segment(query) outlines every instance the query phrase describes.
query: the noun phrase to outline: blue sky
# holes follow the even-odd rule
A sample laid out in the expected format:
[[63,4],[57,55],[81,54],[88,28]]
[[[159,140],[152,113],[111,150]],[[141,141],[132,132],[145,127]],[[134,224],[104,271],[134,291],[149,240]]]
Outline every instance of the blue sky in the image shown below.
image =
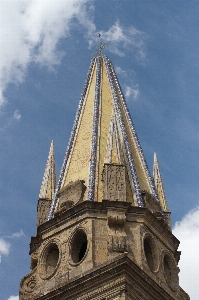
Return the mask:
[[1,256],[0,271],[0,299],[5,300],[17,300],[20,279],[29,272],[29,247],[30,237],[36,234],[36,206],[51,140],[54,138],[57,175],[59,174],[73,121],[90,62],[91,54],[96,51],[99,31],[104,42],[111,42],[104,52],[108,55],[115,67],[133,119],[143,149],[149,166],[152,171],[153,153],[157,153],[170,210],[175,234],[181,241],[180,284],[190,295],[193,300],[198,298],[199,289],[196,281],[199,276],[199,261],[197,251],[199,244],[199,211],[198,206],[199,190],[198,186],[199,176],[199,10],[199,1],[169,0],[122,0],[59,0],[55,1],[35,0],[0,0],[0,161],[0,252]]

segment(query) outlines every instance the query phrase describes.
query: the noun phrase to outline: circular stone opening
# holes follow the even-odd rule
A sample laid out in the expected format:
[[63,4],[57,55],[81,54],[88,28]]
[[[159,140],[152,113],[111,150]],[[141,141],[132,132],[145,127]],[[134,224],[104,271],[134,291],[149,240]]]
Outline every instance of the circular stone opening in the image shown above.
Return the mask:
[[73,263],[78,263],[82,261],[85,256],[87,249],[88,244],[87,237],[84,231],[82,230],[78,230],[74,235],[71,242],[71,256]]
[[57,245],[55,244],[51,244],[48,249],[48,251],[46,257],[46,277],[47,277],[51,276],[54,272],[58,263],[59,257],[59,250]]
[[171,282],[171,271],[169,263],[168,258],[166,255],[164,258],[164,271],[165,277],[169,285]]
[[149,238],[145,238],[144,241],[144,249],[145,255],[147,262],[148,265],[151,270],[154,271],[154,261],[152,249],[152,244],[150,239]]
[[164,275],[167,282],[167,283],[172,290],[176,290],[178,286],[178,275],[176,266],[175,262],[171,259],[169,255],[165,255],[164,258]]

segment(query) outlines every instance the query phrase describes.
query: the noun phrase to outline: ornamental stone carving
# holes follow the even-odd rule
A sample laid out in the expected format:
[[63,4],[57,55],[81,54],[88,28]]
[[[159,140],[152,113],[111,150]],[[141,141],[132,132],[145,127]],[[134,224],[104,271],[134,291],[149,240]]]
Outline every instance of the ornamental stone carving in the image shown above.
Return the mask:
[[114,252],[118,252],[120,253],[127,252],[126,231],[125,233],[126,214],[125,216],[126,211],[127,210],[121,207],[117,209],[110,208],[109,207],[107,212],[108,230],[108,245],[109,251]]
[[47,199],[40,199],[38,200],[37,211],[37,227],[47,221],[48,216],[50,209],[51,205],[51,201]]
[[114,235],[110,235],[109,238],[109,250],[115,252],[119,252],[124,253],[122,252],[127,252],[127,249],[126,236],[120,236]]
[[159,212],[161,211],[161,207],[159,203],[157,201],[153,195],[148,192],[144,190],[142,191],[141,191],[144,204],[144,207],[146,207],[153,213]]
[[38,253],[37,252],[33,252],[32,254],[31,252],[31,261],[30,268],[33,269],[37,266],[38,260]]
[[84,194],[86,189],[86,187],[83,180],[78,180],[74,182],[72,181],[67,185],[61,189],[60,190],[58,194],[59,200],[58,210],[62,209],[65,210],[69,209],[70,208],[75,204],[81,202],[83,199]]
[[116,164],[104,164],[103,173],[102,172],[103,190],[103,199],[109,200],[112,201],[126,201],[126,189],[125,174],[126,168],[124,165]]
[[125,211],[122,210],[122,211],[111,209],[113,210],[109,209],[108,210],[107,214],[108,222],[109,227],[123,227],[125,224],[126,220]]
[[26,276],[25,275],[21,281],[20,286],[20,290],[21,300],[23,300],[32,299],[33,297],[34,292],[36,287],[37,281],[37,274],[36,269],[31,272],[31,273]]
[[27,281],[25,290],[27,291],[25,292],[32,293],[34,288],[35,288],[36,284],[36,276],[33,275],[33,277],[32,275],[29,281]]

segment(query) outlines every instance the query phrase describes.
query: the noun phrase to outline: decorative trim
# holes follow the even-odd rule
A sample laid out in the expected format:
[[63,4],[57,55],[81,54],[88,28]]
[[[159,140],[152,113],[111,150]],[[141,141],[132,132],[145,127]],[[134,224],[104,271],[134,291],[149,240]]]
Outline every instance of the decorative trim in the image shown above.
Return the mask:
[[115,122],[115,129],[116,143],[117,153],[120,165],[121,164],[122,164],[124,163],[121,157],[121,153],[122,153],[121,149],[121,145],[119,135],[119,131],[116,119],[116,117],[114,114]]
[[66,168],[67,163],[69,158],[70,153],[73,146],[77,128],[79,123],[80,116],[82,111],[83,105],[85,101],[85,97],[87,92],[88,87],[92,72],[93,67],[95,60],[95,58],[93,58],[90,65],[87,76],[86,82],[83,89],[76,114],[74,123],[72,129],[70,137],[66,151],[61,169],[59,178],[55,192],[55,195],[53,200],[48,218],[49,221],[53,216],[56,205],[58,198],[58,191],[60,190],[64,176]]
[[130,145],[126,131],[124,122],[121,111],[120,104],[119,104],[117,92],[115,88],[114,81],[115,79],[114,74],[112,69],[112,65],[109,59],[105,56],[103,56],[105,63],[108,75],[110,85],[113,97],[115,107],[119,121],[120,126],[123,137],[125,148],[129,166],[130,168],[131,175],[133,182],[135,190],[137,201],[139,207],[143,207],[143,202],[142,198],[138,179],[133,159],[131,151]]
[[[153,179],[150,173],[145,157],[136,132],[129,110],[127,106],[126,101],[120,86],[116,73],[112,64],[110,63],[110,65],[114,80],[117,86],[118,91],[123,105],[130,128],[138,150],[139,156],[142,162],[145,172],[147,176],[148,181],[153,194],[158,202],[160,202],[159,201],[156,189],[154,184]],[[106,59],[110,62],[110,61],[106,56]]]
[[89,176],[88,191],[88,200],[93,201],[94,201],[95,189],[96,168],[97,155],[98,135],[99,112],[100,101],[101,87],[101,58],[99,55],[96,59],[97,64],[96,75],[95,95],[94,104],[93,120],[92,127],[92,139],[91,144],[90,165]]
[[108,139],[107,137],[106,151],[104,159],[104,163],[108,163],[110,164],[112,163],[112,159],[113,143],[114,127],[113,117],[114,115],[114,111],[112,111],[111,119],[109,128]]

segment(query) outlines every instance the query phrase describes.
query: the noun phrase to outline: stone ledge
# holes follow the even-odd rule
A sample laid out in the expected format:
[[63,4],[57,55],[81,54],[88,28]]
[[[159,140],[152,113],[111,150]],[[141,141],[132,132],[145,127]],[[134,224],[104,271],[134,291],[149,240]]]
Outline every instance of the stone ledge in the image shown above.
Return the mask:
[[[33,299],[47,300],[47,299],[71,300],[104,299],[104,296],[108,294],[112,291],[118,292],[125,289],[126,293],[130,295],[132,294],[139,299],[142,297],[142,299],[153,300],[155,299],[160,300],[168,300],[177,299],[175,295],[173,297],[170,292],[169,294],[158,285],[128,257],[128,254],[121,254],[116,258],[85,273],[68,281],[69,282],[64,282],[64,287],[61,286],[52,292],[49,293]],[[181,299],[189,299],[188,295],[185,293]]]
[[177,249],[179,244],[178,240],[171,232],[167,227],[162,225],[164,224],[159,220],[146,208],[131,206],[131,203],[128,202],[103,200],[102,202],[84,201],[80,203],[65,211],[61,211],[52,219],[38,226],[37,231],[37,237],[31,237],[30,250],[30,254],[36,250],[40,242],[42,234],[53,231],[57,229],[57,227],[61,228],[61,226],[67,223],[71,220],[75,218],[79,218],[84,215],[86,215],[92,218],[98,214],[101,216],[107,217],[108,210],[113,209],[117,211],[121,210],[126,212],[126,221],[144,223],[148,226],[154,229],[170,243],[171,241],[175,249]]

